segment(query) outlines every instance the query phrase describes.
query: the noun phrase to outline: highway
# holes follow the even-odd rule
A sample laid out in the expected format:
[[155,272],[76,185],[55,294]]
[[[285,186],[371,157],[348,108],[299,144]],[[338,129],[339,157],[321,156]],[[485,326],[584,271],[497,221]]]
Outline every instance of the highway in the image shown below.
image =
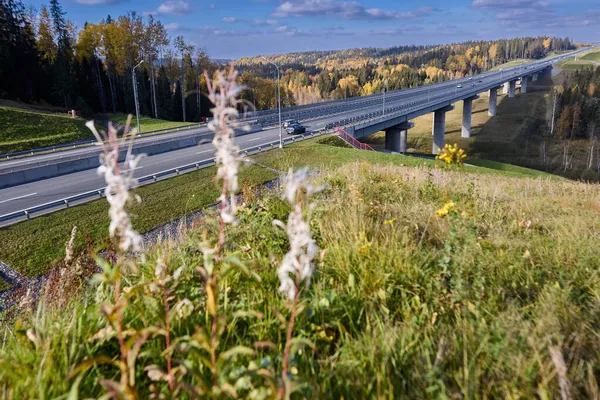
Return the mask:
[[[103,179],[98,176],[95,169],[91,169],[29,183],[0,190],[0,216],[86,192],[100,189],[105,185]],[[472,92],[480,88],[484,91],[492,85],[515,79],[534,67],[542,67],[560,59],[557,57],[499,71],[490,72],[466,78],[404,90],[385,93],[385,110],[415,107],[415,105],[433,103],[448,96],[454,97],[463,90]],[[384,109],[384,94],[373,95],[296,107],[290,110],[283,109],[282,118],[298,118],[309,132],[322,130],[328,125],[349,118],[380,112]],[[207,142],[199,145],[145,157],[134,174],[138,177],[150,175],[169,169],[214,158],[214,150],[211,143]],[[43,164],[56,162],[65,157],[89,156],[100,152],[97,146],[86,147],[4,161],[0,162],[0,172],[23,168],[33,164]],[[237,137],[236,141],[239,147],[243,149],[275,141],[279,139],[279,127],[271,127],[258,132]],[[257,113],[249,118],[261,122],[263,126],[272,124],[276,121],[277,109]],[[163,136],[175,139],[201,132],[208,132],[207,128],[196,128],[158,136]],[[138,138],[138,145],[147,141],[156,140],[156,136]]]

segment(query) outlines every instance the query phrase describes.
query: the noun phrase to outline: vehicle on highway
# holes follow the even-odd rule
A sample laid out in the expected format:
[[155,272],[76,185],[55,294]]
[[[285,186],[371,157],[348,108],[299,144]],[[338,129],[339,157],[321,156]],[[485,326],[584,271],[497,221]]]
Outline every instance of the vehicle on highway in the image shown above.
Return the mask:
[[471,86],[474,87],[475,85],[475,83],[472,83]]
[[295,119],[287,119],[289,120],[285,120],[283,124],[283,127],[286,128],[291,125],[298,124],[300,122]]
[[478,80],[478,83],[482,83],[483,81],[482,80]]
[[458,84],[457,87],[458,88],[462,88],[462,84]]
[[286,130],[287,134],[301,134],[306,132],[306,128],[300,124],[298,123],[294,123],[296,124],[291,124],[286,127]]

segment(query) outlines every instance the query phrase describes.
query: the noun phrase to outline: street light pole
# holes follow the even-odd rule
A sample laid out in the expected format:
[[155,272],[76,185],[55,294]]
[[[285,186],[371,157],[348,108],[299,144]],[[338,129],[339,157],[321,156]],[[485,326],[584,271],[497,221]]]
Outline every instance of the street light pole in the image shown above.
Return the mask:
[[135,76],[135,69],[144,62],[143,58],[137,65],[133,67],[132,72],[132,76],[134,93],[135,107],[136,111],[137,127],[137,132],[140,133],[139,109],[139,106],[137,92],[137,80]]
[[280,73],[279,66],[273,62],[270,61],[263,56],[261,58],[276,67],[277,72],[278,90],[278,103],[279,125],[279,148],[283,148],[282,135],[282,130],[281,109],[281,104],[280,83]]

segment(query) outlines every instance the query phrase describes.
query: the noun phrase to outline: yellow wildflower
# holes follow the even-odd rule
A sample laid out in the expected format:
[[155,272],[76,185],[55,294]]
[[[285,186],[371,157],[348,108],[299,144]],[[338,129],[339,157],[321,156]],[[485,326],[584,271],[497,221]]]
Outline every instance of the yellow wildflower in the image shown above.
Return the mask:
[[451,202],[446,203],[443,207],[436,211],[436,213],[439,217],[443,217],[456,210],[456,205],[453,201],[449,201]]

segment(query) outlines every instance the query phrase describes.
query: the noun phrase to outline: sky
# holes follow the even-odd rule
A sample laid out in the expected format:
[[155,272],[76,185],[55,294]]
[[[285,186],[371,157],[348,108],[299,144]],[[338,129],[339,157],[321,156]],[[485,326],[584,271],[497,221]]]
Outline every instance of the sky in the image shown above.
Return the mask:
[[[363,47],[387,47],[412,44],[442,44],[469,40],[492,39],[542,35],[568,37],[578,41],[600,42],[600,0],[357,0],[353,1],[337,0],[60,0],[69,19],[82,28],[85,22],[98,22],[109,14],[114,18],[131,10],[143,15],[152,15],[163,23],[172,37],[183,35],[186,41],[206,50],[209,56],[216,59],[236,59],[240,57],[314,50],[330,50]],[[25,4],[38,8],[48,0],[24,0]]]

